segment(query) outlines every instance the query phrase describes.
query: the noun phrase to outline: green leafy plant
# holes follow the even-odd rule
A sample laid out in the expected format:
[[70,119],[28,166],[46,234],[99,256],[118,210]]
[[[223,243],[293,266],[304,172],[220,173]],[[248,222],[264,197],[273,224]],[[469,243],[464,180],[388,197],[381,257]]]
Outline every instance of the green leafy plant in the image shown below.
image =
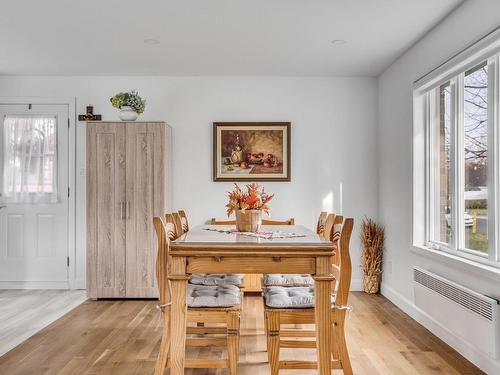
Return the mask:
[[137,91],[133,90],[132,91],[123,93],[123,92],[118,93],[111,98],[110,100],[113,106],[114,107],[119,109],[125,106],[131,107],[136,113],[140,114],[144,112],[146,104],[146,101],[139,96]]

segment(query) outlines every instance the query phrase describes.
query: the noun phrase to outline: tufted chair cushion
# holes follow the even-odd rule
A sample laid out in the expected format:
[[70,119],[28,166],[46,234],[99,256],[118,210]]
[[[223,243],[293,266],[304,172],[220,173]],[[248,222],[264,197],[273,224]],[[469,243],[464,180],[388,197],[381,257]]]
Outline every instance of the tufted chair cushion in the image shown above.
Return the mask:
[[190,307],[230,307],[240,305],[241,301],[241,290],[236,286],[232,285],[210,286],[188,284],[187,293],[187,305]]
[[311,275],[305,274],[304,275],[298,274],[265,274],[263,280],[264,286],[280,286],[295,287],[314,286],[314,280]]
[[[315,300],[314,299],[314,287],[293,287],[271,286],[264,289],[264,297],[266,306],[273,308],[307,308],[314,307]],[[332,304],[335,304],[335,295],[332,295]]]
[[243,286],[243,274],[192,274],[190,281],[191,284],[212,286],[221,285],[228,285]]

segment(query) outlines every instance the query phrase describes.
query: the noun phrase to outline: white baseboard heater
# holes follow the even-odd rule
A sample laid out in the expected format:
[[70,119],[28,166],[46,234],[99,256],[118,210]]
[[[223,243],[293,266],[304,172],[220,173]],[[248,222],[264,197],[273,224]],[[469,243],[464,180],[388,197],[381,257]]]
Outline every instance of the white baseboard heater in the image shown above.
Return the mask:
[[455,335],[460,337],[474,347],[493,358],[498,358],[500,338],[499,323],[499,301],[478,293],[433,273],[427,271],[418,267],[414,267],[413,272],[415,305],[444,327]]

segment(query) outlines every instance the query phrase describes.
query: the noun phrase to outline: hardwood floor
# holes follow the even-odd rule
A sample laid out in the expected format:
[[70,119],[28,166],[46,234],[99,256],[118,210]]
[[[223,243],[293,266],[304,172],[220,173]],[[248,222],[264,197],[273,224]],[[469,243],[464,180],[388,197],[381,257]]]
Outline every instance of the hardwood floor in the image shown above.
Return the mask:
[[86,295],[85,291],[79,290],[67,291],[69,290],[0,290],[0,355],[4,354],[43,328],[56,320],[86,300]]
[[[160,316],[154,301],[87,301],[0,358],[0,374],[152,374],[161,336]],[[382,296],[372,296],[357,292],[350,295],[354,310],[347,319],[348,343],[355,374],[411,375],[422,374],[464,374],[471,375],[483,373]],[[250,375],[270,374],[266,351],[266,341],[263,328],[262,302],[260,296],[245,297],[243,308],[239,374]],[[226,356],[224,349],[200,347],[188,349],[188,357],[209,357]],[[282,358],[297,359],[314,359],[314,350],[282,349]],[[218,375],[227,374],[227,370],[186,370],[189,375]],[[283,374],[315,375],[315,371],[283,371]]]

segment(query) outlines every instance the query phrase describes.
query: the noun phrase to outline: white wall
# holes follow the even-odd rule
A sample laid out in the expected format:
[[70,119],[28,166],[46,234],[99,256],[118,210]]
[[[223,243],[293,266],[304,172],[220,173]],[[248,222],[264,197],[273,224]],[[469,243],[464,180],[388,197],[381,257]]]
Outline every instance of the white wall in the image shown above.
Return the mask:
[[[212,121],[290,121],[292,125],[292,181],[288,183],[264,183],[267,190],[276,194],[271,206],[273,218],[295,217],[298,223],[312,227],[321,209],[339,210],[339,183],[343,184],[343,214],[354,217],[358,224],[364,215],[376,217],[378,209],[377,204],[376,130],[377,118],[377,95],[376,80],[371,78],[197,78],[145,77],[28,77],[0,76],[0,96],[73,96],[77,98],[77,111],[82,114],[87,103],[94,105],[95,113],[101,113],[104,120],[118,120],[116,110],[109,104],[109,98],[118,91],[136,89],[148,102],[146,112],[140,120],[165,120],[173,127],[173,209],[186,209],[192,224],[200,224],[214,216],[224,218],[225,193],[231,188],[231,183],[212,183]],[[84,285],[85,225],[85,132],[83,123],[78,123],[77,139],[77,278],[80,285]],[[358,231],[355,231],[352,243],[354,268],[353,287],[360,286]]]
[[[412,267],[418,265],[485,294],[500,298],[499,280],[490,279],[487,273],[473,273],[467,268],[461,268],[446,261],[412,252],[412,82],[419,78],[500,24],[500,2],[491,0],[467,1],[401,57],[379,77],[379,149],[378,153],[379,179],[379,216],[387,231],[386,261],[392,262],[392,267],[386,267],[383,283],[383,293],[405,310],[425,324],[435,332],[440,334],[440,328],[417,312],[413,304],[412,281]],[[499,362],[493,363],[464,347],[452,334],[448,337],[446,332],[441,332],[440,336],[456,346],[467,356],[488,371],[500,371]]]

